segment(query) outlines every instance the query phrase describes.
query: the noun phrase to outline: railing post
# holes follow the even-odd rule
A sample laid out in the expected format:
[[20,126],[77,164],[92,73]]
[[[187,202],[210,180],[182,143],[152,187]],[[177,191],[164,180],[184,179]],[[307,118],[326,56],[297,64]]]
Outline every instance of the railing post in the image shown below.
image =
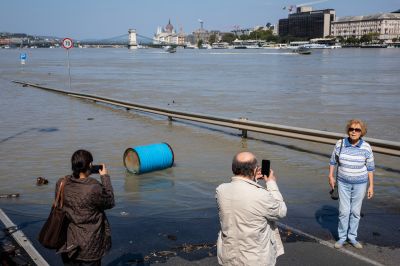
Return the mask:
[[[248,131],[245,129],[240,130],[242,131],[241,137],[243,138],[247,138],[248,136]],[[240,117],[239,120],[243,121],[247,121],[249,119],[242,117]]]
[[168,116],[168,121],[173,121],[173,120],[172,116]]

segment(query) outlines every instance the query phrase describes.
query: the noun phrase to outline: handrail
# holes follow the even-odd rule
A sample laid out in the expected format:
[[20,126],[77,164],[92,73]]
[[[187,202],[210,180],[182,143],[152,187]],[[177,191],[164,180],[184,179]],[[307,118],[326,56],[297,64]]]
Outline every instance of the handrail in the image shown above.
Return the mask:
[[[288,126],[254,121],[243,119],[233,119],[229,118],[212,116],[203,114],[196,113],[184,112],[158,107],[143,105],[105,97],[51,88],[31,83],[20,81],[12,81],[16,83],[53,92],[64,94],[69,96],[108,104],[129,109],[133,109],[141,111],[155,114],[168,116],[170,119],[175,118],[226,127],[239,129],[245,132],[250,131],[297,139],[328,144],[335,144],[339,138],[345,137],[345,134]],[[365,137],[364,139],[370,143],[374,152],[400,157],[400,142],[398,142]]]

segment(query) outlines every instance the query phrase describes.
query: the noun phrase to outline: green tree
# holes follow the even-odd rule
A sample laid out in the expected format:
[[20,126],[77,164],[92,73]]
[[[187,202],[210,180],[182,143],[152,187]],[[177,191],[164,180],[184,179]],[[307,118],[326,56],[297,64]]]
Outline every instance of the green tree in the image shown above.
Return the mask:
[[278,39],[273,35],[273,31],[271,30],[267,30],[259,29],[255,31],[253,31],[247,36],[241,36],[241,39],[246,40],[244,39],[261,40],[270,41]]
[[372,41],[372,36],[368,34],[363,35],[360,39],[360,42],[363,43],[371,43]]
[[228,42],[226,43],[232,44],[233,42],[236,38],[235,34],[231,33],[226,33],[222,35],[222,41],[224,42]]
[[209,36],[209,42],[210,44],[215,43],[217,38],[216,34],[213,34]]
[[340,43],[344,43],[345,41],[344,37],[343,36],[339,36],[335,39]]
[[378,40],[379,36],[379,33],[375,32],[369,33],[370,37],[371,35],[372,40]]
[[203,41],[202,39],[199,39],[197,43],[197,47],[200,48],[202,47]]
[[361,41],[359,39],[354,36],[351,36],[346,39],[346,43],[351,44],[357,44]]

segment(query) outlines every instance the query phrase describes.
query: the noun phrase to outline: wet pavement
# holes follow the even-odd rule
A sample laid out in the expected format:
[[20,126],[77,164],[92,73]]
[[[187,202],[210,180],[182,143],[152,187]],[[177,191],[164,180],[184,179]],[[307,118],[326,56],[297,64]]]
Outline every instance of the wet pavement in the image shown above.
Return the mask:
[[[382,264],[368,258],[362,254],[371,251],[374,247],[370,246],[366,246],[364,252],[357,250],[349,245],[345,245],[344,250],[337,250],[332,247],[333,242],[325,242],[297,231],[283,226],[280,231],[285,250],[285,254],[279,257],[277,261],[277,265],[396,265],[392,263]],[[103,260],[103,265],[153,265],[157,264],[164,265],[218,265],[216,254],[217,252],[215,243],[184,243],[182,244],[172,244],[170,249],[152,251],[146,254],[139,252],[127,252],[122,254],[117,258],[110,261],[107,260],[108,254]],[[16,243],[3,227],[0,233],[1,245],[1,265],[34,265],[26,252],[16,244]],[[50,265],[58,265],[61,263],[53,251],[46,250]],[[176,235],[171,234],[160,236],[174,243],[179,240]],[[394,257],[380,249],[381,256],[389,255],[393,263]],[[29,228],[25,228],[27,232],[30,232]],[[114,242],[120,240],[114,238]],[[42,247],[37,248],[43,251]]]
[[15,228],[6,228],[0,221],[0,265],[4,266],[19,265],[35,265],[32,260],[23,248],[20,247],[11,235]]

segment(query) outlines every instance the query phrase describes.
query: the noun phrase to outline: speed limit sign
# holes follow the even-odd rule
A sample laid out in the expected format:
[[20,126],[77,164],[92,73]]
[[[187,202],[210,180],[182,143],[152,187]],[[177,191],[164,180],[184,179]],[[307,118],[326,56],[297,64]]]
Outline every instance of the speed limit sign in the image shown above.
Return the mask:
[[64,38],[62,42],[62,45],[65,49],[69,49],[73,47],[73,43],[72,39],[68,38]]

